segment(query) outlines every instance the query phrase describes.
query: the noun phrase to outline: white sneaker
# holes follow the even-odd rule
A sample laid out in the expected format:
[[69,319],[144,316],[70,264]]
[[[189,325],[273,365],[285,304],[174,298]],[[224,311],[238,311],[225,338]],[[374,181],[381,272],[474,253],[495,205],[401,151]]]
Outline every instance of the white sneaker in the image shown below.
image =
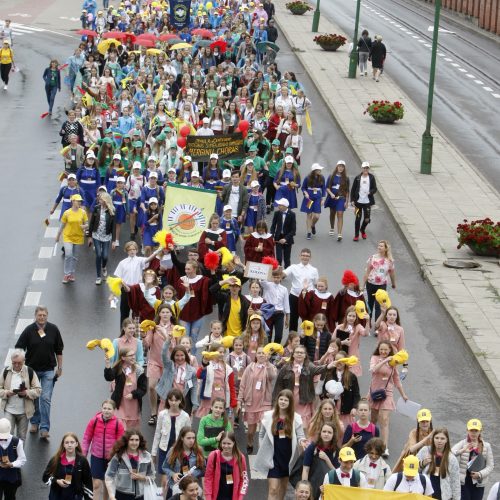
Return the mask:
[[332,236],[336,235],[335,234],[335,230],[334,229],[330,229],[329,231],[329,235]]
[[108,274],[107,272],[107,268],[105,267],[103,268],[102,269],[102,277],[105,278],[106,278]]
[[388,458],[389,456],[389,450],[387,447],[382,455],[384,458]]
[[119,247],[119,240],[116,240],[115,243],[115,247]]
[[101,285],[102,281],[103,280],[99,277],[97,278],[96,279],[95,284],[97,285]]
[[8,86],[6,85],[4,85],[3,89],[4,91],[8,90]]

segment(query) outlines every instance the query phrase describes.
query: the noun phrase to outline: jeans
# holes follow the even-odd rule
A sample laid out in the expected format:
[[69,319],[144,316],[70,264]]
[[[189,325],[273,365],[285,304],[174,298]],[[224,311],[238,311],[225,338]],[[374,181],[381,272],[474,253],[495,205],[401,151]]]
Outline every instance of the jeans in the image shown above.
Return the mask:
[[196,356],[196,347],[195,345],[198,339],[199,333],[203,325],[203,317],[199,319],[192,322],[181,321],[182,326],[186,327],[186,335],[190,337],[192,343],[191,354]]
[[103,241],[93,238],[96,256],[96,267],[97,277],[101,278],[102,268],[106,267],[108,259],[111,241]]
[[[355,237],[359,237],[359,232],[364,233],[368,224],[370,223],[371,219],[371,206],[368,204],[357,203],[356,201],[355,206]],[[363,223],[360,222],[363,215]]]
[[48,431],[50,430],[50,417],[51,401],[54,384],[54,378],[55,374],[53,369],[49,371],[37,371],[36,373],[40,381],[42,392],[40,398],[34,400],[35,408],[35,412],[30,420],[31,424],[39,425],[39,430]]
[[52,113],[53,108],[56,95],[58,90],[57,86],[49,87],[51,86],[45,86],[46,95],[49,108],[49,113]]
[[15,435],[21,439],[25,443],[26,439],[28,424],[28,420],[26,414],[12,414],[4,410],[4,417],[9,420],[11,424],[12,434],[14,434],[14,429],[16,429]]
[[77,250],[77,245],[68,242],[64,242],[65,257],[64,262],[64,275],[74,275],[76,268],[77,256],[76,258]]
[[364,52],[360,51],[358,52],[359,64],[359,68],[361,73],[363,73],[367,72],[367,63],[369,55],[369,52]]
[[375,307],[375,316],[374,320],[376,321],[379,316],[380,316],[381,312],[380,305],[375,299],[374,295],[378,289],[386,290],[387,285],[377,285],[367,282],[366,284],[367,300],[368,310],[368,314],[372,317],[373,310]]

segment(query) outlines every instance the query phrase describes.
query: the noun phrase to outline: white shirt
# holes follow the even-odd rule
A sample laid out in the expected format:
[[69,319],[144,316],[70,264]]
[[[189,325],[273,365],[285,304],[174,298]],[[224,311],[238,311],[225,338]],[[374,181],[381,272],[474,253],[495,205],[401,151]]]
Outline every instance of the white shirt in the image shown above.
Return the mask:
[[284,275],[292,277],[292,281],[290,290],[290,294],[298,297],[303,288],[303,284],[306,279],[309,281],[308,290],[312,290],[316,283],[319,278],[318,269],[309,264],[305,265],[305,266],[301,263],[298,264],[293,264],[284,270]]
[[135,257],[128,257],[120,262],[117,267],[114,273],[117,277],[121,278],[125,284],[129,285],[134,285],[142,282],[142,275],[147,263],[145,257],[133,256]]
[[288,291],[286,287],[280,284],[275,284],[274,282],[264,281],[260,281],[263,289],[263,297],[266,302],[272,304],[275,308],[276,311],[283,311],[286,315],[290,313],[289,299],[288,295]]
[[[353,469],[349,473],[349,477],[342,478],[342,472],[340,468],[336,468],[335,471],[337,475],[339,481],[342,486],[350,487],[351,477],[352,477]],[[360,472],[360,479],[359,488],[367,488],[368,484],[366,479],[364,475]],[[333,484],[329,482],[329,473],[326,473],[324,478],[323,485]]]
[[411,481],[408,481],[404,475],[401,482],[396,490],[394,490],[396,483],[398,474],[396,472],[390,476],[385,485],[384,488],[385,491],[392,491],[423,494],[427,496],[431,496],[434,491],[431,484],[430,478],[427,476],[425,476],[426,480],[426,487],[424,492],[420,478],[418,475]]
[[[13,468],[21,468],[26,462],[26,458],[23,447],[23,442],[20,438],[17,447],[17,453],[18,457],[13,463],[12,461]],[[2,450],[7,450],[7,449],[10,444],[12,439],[12,435],[5,441],[0,441],[0,446],[4,449]],[[6,451],[2,454],[7,455]]]
[[357,202],[365,204],[365,203],[369,203],[369,197],[368,197],[370,189],[370,181],[369,176],[365,176],[361,175],[360,180],[360,185],[359,194]]
[[[15,415],[21,415],[25,413],[24,398],[20,398],[17,394],[13,394],[15,395],[9,397],[6,405],[5,410],[9,413]],[[11,379],[10,390],[17,389],[20,387],[23,382],[22,372],[16,372],[12,370],[11,373]]]
[[487,500],[496,500],[500,483],[498,482],[492,486],[492,487],[487,498]]
[[208,127],[206,129],[204,126],[197,130],[196,135],[199,136],[213,136],[214,134],[213,130],[212,129]]
[[240,194],[240,186],[235,186],[231,185],[231,191],[229,199],[229,205],[230,205],[232,209],[232,213],[233,217],[237,216],[238,214],[238,206]]

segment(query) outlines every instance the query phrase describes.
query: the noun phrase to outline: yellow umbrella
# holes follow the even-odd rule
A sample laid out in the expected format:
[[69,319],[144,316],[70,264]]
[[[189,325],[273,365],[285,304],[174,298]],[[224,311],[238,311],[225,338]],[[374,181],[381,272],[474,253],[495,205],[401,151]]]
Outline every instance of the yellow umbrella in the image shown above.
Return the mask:
[[171,48],[171,50],[178,50],[183,49],[192,48],[192,45],[184,42],[183,42],[175,44]]
[[110,38],[112,39],[105,39],[100,42],[97,47],[98,51],[102,54],[105,55],[109,49],[112,44],[113,44],[117,47],[122,44],[121,43],[121,42],[115,39]]
[[147,55],[150,55],[157,56],[161,54],[165,55],[165,52],[159,49],[153,48],[151,48],[146,51]]

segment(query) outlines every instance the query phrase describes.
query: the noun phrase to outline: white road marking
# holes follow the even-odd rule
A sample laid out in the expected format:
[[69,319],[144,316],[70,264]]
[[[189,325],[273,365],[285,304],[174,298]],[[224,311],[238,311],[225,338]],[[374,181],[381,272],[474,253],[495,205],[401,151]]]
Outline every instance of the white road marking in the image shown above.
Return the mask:
[[50,259],[52,256],[53,251],[53,247],[41,247],[39,253],[38,258],[41,259]]
[[42,292],[27,292],[26,295],[24,303],[25,308],[26,307],[34,307],[38,306],[39,303],[41,298]]
[[468,72],[465,76],[469,78],[473,78],[472,79],[476,78],[475,76],[469,73]]
[[57,227],[46,227],[45,231],[44,238],[50,238],[52,239],[56,237],[59,230],[59,228]]
[[458,68],[459,67],[461,66],[457,63],[452,63],[451,65]]
[[463,68],[458,68],[459,71],[465,73],[467,72],[467,70]]
[[419,36],[415,35],[413,35],[411,36],[415,39],[419,39]]
[[48,268],[35,268],[32,275],[32,281],[45,281],[47,277],[48,272]]
[[15,336],[19,336],[27,326],[34,322],[33,318],[28,319],[24,318],[19,318],[15,329]]
[[445,61],[450,62],[454,61],[450,58],[445,58]]
[[482,88],[486,91],[491,92],[494,90],[492,88],[485,86]]
[[432,47],[432,45],[427,43],[425,43],[424,46],[430,48]]
[[500,99],[500,94],[494,93],[492,93],[492,96],[498,99]]
[[418,42],[421,43],[425,43],[425,40],[419,39]]
[[46,29],[33,27],[34,26],[29,26],[21,24],[16,23],[12,23],[11,25],[13,29],[17,29],[18,28],[22,30],[23,29],[30,30],[38,32],[43,32],[47,31]]
[[480,80],[474,80],[475,83],[481,85],[485,85],[483,84],[485,83]]

